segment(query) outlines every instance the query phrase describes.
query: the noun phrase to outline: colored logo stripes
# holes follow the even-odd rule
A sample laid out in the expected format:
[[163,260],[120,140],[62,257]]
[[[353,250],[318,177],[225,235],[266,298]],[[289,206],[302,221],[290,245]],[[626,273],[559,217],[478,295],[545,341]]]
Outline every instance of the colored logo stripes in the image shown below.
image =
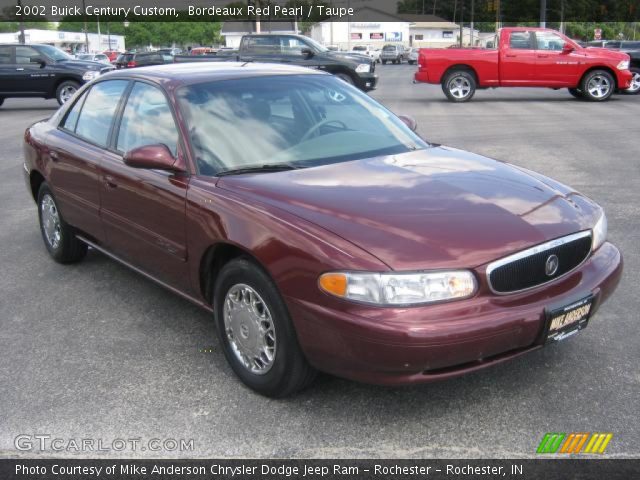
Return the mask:
[[555,453],[566,454],[576,454],[580,453],[591,454],[603,454],[613,436],[613,433],[586,433],[546,433],[541,442],[536,452],[539,454],[551,454]]

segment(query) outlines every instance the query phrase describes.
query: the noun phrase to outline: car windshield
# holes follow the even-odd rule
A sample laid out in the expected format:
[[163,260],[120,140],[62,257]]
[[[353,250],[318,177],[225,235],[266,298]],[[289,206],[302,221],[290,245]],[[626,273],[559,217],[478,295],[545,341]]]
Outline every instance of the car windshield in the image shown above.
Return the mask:
[[83,60],[93,60],[94,56],[90,54],[81,54],[83,55],[78,55],[78,59]]
[[325,52],[329,51],[329,49],[311,38],[305,37],[304,40],[307,44],[319,52]]
[[201,83],[182,87],[178,92],[179,103],[189,131],[190,141],[196,156],[200,175],[215,175],[222,172],[257,166],[290,165],[294,168],[316,166],[384,155],[392,155],[425,148],[429,145],[411,131],[401,120],[365,94],[333,76],[304,74],[248,78]]
[[366,51],[367,49],[366,47],[362,46],[354,46],[353,49],[355,51]]
[[57,61],[72,60],[73,58],[69,55],[63,51],[56,47],[48,45],[41,45],[39,48],[41,52],[51,59]]

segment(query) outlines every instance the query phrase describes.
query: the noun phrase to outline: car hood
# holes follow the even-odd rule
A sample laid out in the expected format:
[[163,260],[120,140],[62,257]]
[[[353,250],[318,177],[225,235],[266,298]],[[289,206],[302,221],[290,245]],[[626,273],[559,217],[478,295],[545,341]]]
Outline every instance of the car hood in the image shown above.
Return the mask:
[[323,53],[330,58],[337,59],[344,61],[357,62],[363,62],[367,63],[371,61],[370,57],[365,54],[358,53],[352,52],[337,52],[330,51]]
[[372,254],[394,270],[412,270],[430,268],[472,268],[530,246],[555,238],[591,228],[599,216],[600,208],[586,197],[550,179],[495,160],[445,147],[431,147],[425,150],[292,171],[220,177],[217,186],[244,195],[248,201],[264,202],[314,223],[342,237]]
[[99,71],[105,69],[114,68],[107,64],[99,62],[74,59],[75,60],[65,60],[57,64],[66,66],[65,67],[82,71],[86,71],[90,70],[95,71]]
[[618,61],[629,60],[630,56],[628,54],[618,50],[611,50],[606,48],[596,47],[588,47],[583,50],[588,50],[587,54],[591,57],[596,57],[613,61]]

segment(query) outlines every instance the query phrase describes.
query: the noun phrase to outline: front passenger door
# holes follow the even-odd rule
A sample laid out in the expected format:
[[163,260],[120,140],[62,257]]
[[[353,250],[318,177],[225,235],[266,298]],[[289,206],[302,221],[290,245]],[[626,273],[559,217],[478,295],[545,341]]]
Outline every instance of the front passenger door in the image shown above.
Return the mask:
[[186,195],[189,178],[188,174],[128,167],[123,160],[124,154],[137,147],[156,144],[165,144],[175,156],[183,155],[179,134],[169,102],[162,91],[157,86],[137,81],[134,85],[127,98],[119,125],[116,129],[111,150],[105,154],[103,166],[103,189],[101,215],[109,247],[113,252],[146,272],[171,285],[181,288],[190,284],[187,260],[185,222]]

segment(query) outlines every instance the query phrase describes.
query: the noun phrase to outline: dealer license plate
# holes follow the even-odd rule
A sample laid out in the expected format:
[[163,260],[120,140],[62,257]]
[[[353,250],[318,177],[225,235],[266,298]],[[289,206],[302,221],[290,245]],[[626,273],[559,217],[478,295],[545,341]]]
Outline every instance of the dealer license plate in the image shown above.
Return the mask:
[[564,307],[551,311],[547,312],[548,325],[547,342],[563,340],[575,334],[587,326],[594,298],[591,294],[590,296]]

